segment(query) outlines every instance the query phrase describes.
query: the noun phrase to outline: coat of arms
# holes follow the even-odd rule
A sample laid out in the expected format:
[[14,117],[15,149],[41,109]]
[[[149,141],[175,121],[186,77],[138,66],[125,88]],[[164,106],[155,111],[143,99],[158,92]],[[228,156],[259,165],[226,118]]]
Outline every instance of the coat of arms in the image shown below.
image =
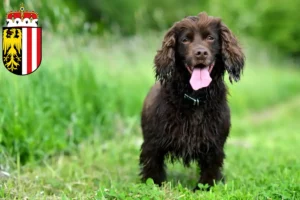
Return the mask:
[[10,11],[7,15],[6,22],[6,26],[3,27],[3,41],[2,39],[3,62],[6,69],[13,73],[17,75],[25,75],[30,74],[36,70],[40,66],[42,58],[42,28],[38,26],[38,14],[33,11],[26,11],[22,4],[19,11]]

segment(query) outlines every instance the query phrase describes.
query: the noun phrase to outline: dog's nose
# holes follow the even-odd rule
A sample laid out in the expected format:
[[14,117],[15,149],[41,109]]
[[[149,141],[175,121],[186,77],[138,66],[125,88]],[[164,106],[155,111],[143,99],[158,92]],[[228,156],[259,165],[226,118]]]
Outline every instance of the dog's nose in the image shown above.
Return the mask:
[[208,51],[204,48],[199,48],[195,49],[195,56],[198,58],[206,58],[208,55]]

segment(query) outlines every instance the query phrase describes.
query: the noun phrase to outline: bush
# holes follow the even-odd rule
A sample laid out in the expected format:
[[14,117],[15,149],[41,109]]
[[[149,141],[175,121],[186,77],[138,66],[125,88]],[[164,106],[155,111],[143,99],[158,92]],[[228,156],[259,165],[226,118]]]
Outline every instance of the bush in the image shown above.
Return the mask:
[[99,2],[98,0],[87,0],[89,1],[77,0],[80,2],[87,2],[83,6],[88,10],[93,12],[86,12],[92,21],[97,21],[103,24],[106,30],[120,31],[124,35],[133,34],[140,32],[144,32],[150,29],[162,30],[167,28],[184,16],[191,15],[195,15],[201,11],[206,11],[211,15],[220,16],[236,33],[257,38],[276,47],[284,53],[292,55],[300,55],[300,26],[297,24],[300,19],[300,12],[297,11],[300,6],[300,1],[286,0],[284,4],[280,0],[268,1],[255,1],[251,0],[235,1],[227,2],[229,1],[215,0],[210,1],[206,0],[192,0],[178,1],[175,3],[171,0],[132,0],[124,1],[120,0]]
[[288,53],[292,55],[300,55],[300,26],[297,24],[300,19],[300,14],[299,10],[300,6],[300,1],[287,0],[283,3],[278,0],[271,1],[260,1],[260,7],[258,7],[256,12],[258,15],[257,21],[255,23],[250,33],[254,36],[275,45],[282,51],[285,53]]
[[[88,37],[59,37],[46,34],[43,40],[44,51],[42,65],[31,75],[22,77],[13,75],[3,67],[0,76],[0,83],[3,87],[0,94],[0,111],[1,115],[0,126],[0,163],[4,162],[2,152],[15,158],[19,155],[21,163],[25,163],[29,161],[42,159],[47,156],[62,152],[69,152],[77,148],[77,144],[85,139],[96,135],[105,140],[122,135],[138,132],[135,125],[139,119],[136,113],[140,112],[144,94],[148,88],[146,82],[152,81],[152,77],[145,73],[145,68],[140,68],[146,58],[143,57],[147,51],[137,54],[141,60],[139,66],[134,62],[135,54],[130,51],[131,46],[126,44],[112,47],[103,40],[99,41]],[[150,74],[152,70],[150,64],[149,68]],[[109,39],[111,43],[117,41]]]

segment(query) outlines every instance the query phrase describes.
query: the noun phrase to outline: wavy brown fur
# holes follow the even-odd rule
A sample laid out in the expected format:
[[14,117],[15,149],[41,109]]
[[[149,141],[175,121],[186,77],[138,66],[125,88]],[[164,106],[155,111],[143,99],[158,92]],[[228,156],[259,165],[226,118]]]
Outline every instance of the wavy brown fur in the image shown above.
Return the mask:
[[[157,53],[155,57],[155,68],[156,76],[159,81],[152,87],[145,100],[142,115],[141,125],[143,133],[144,141],[141,148],[140,161],[142,181],[144,181],[148,178],[152,178],[156,184],[161,184],[166,178],[166,174],[164,161],[166,157],[170,157],[172,162],[177,159],[182,160],[185,166],[189,166],[191,161],[196,161],[199,165],[201,172],[198,183],[213,185],[214,181],[220,181],[223,177],[221,170],[225,156],[223,148],[231,126],[230,117],[230,111],[226,100],[227,90],[223,78],[226,70],[235,81],[238,81],[244,65],[244,55],[236,39],[230,30],[223,24],[219,18],[209,16],[205,13],[201,13],[197,16],[190,16],[175,24],[166,34],[162,43],[162,47]],[[185,31],[193,32],[194,39],[191,40],[191,44],[196,45],[202,43],[209,53],[209,58],[215,60],[215,65],[211,73],[212,81],[208,87],[195,91],[191,87],[189,83],[190,74],[185,67],[185,63],[190,59],[192,63],[194,58],[189,56],[192,49],[183,45],[179,41]],[[198,107],[185,103],[183,97],[185,93],[196,98],[200,98],[205,97],[205,102]],[[209,32],[216,37],[214,42],[207,42],[203,39],[206,32]],[[196,38],[197,33],[201,38],[197,44]]]

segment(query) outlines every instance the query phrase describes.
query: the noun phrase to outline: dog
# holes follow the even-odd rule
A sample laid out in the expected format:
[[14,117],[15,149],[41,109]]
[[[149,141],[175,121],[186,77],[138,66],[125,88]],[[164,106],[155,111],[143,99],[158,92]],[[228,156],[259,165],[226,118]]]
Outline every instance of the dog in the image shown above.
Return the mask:
[[224,180],[222,169],[225,156],[224,145],[229,134],[231,125],[230,114],[230,109],[227,102],[227,89],[224,79],[225,72],[228,71],[230,83],[239,81],[244,68],[245,56],[237,39],[229,28],[224,24],[220,18],[208,16],[206,12],[202,12],[195,16],[188,16],[175,23],[165,34],[161,49],[157,51],[154,61],[154,67],[156,80],[145,99],[141,115],[141,124],[143,136],[143,142],[141,146],[140,158],[141,176],[142,181],[152,178],[155,184],[161,185],[166,179],[165,159],[169,158],[172,162],[179,159],[188,168],[192,161],[197,163],[201,170],[195,190],[199,189],[198,183],[207,184],[210,188],[217,182]]

